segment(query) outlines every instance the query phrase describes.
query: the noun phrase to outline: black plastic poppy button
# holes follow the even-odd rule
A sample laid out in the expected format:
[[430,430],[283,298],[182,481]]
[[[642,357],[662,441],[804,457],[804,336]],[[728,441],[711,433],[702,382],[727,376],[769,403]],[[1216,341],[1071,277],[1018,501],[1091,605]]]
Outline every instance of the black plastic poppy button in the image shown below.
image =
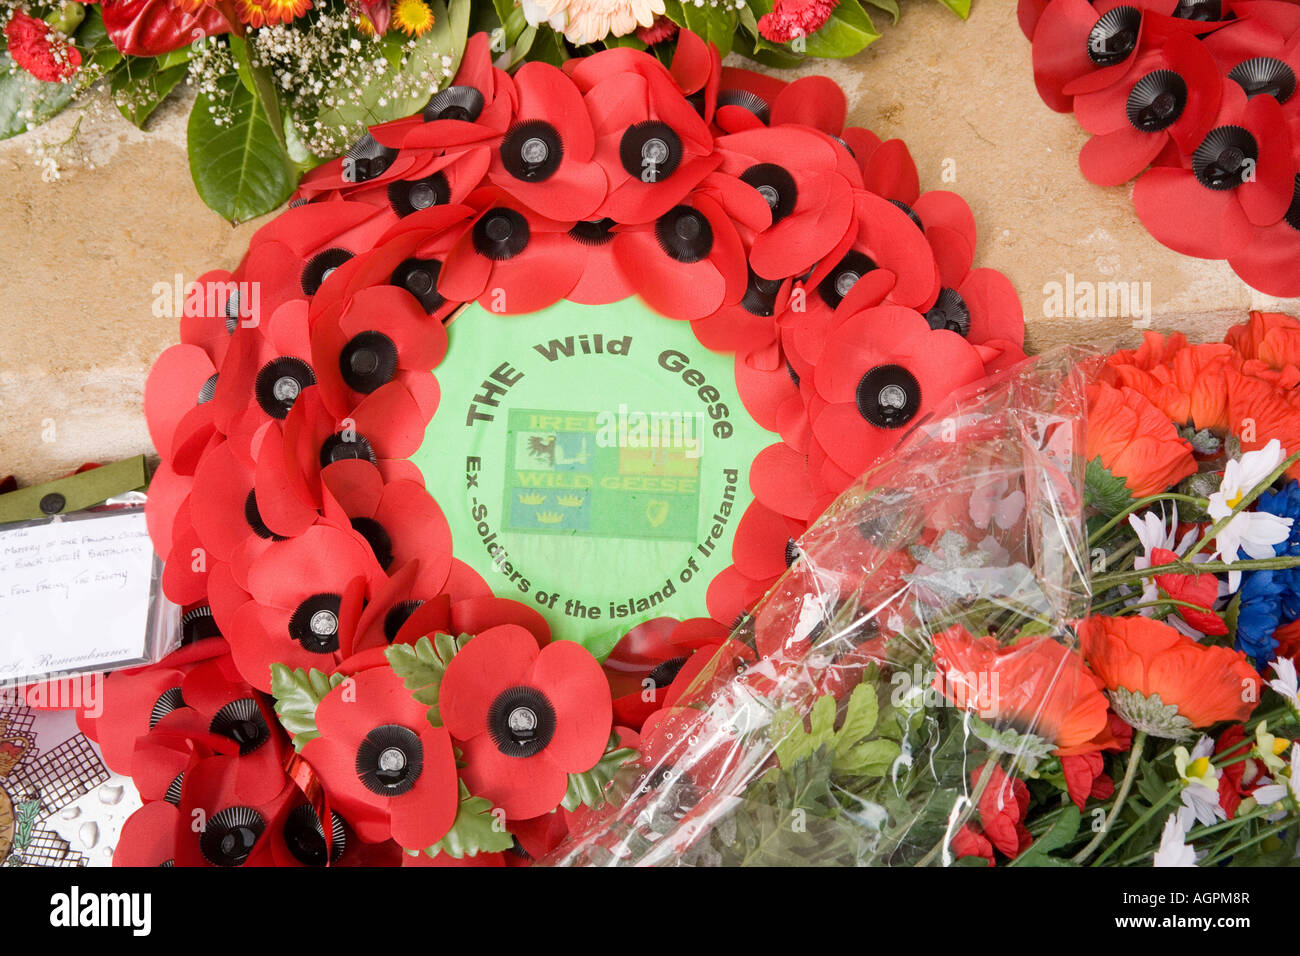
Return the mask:
[[256,701],[251,697],[246,697],[231,702],[222,707],[214,716],[209,727],[210,732],[226,737],[239,745],[241,755],[247,755],[264,745],[270,738],[270,731]]
[[427,314],[431,314],[443,305],[446,300],[437,292],[437,283],[442,264],[439,260],[431,259],[409,258],[400,263],[390,278],[390,284],[406,289],[418,300]]
[[181,618],[182,644],[186,645],[207,638],[221,636],[221,632],[216,623],[211,607],[207,605],[199,605],[184,613]]
[[837,307],[853,288],[862,276],[877,268],[875,261],[860,251],[850,250],[841,260],[832,272],[818,284],[818,292],[825,303],[833,309]]
[[500,752],[504,755],[523,758],[530,757],[545,749],[553,737],[556,727],[556,716],[553,706],[542,692],[530,686],[520,686],[503,691],[490,706],[487,721],[489,733]]
[[856,394],[856,404],[862,417],[876,427],[891,429],[903,426],[916,415],[920,408],[921,394],[919,383],[909,371],[899,365],[882,365],[870,370],[860,379]]
[[891,199],[890,203],[905,213],[915,226],[924,233],[924,225],[919,216],[911,206],[899,200]]
[[646,679],[653,688],[657,690],[665,689],[671,685],[687,661],[687,656],[681,656],[662,661],[653,668],[647,675]]
[[969,333],[971,321],[969,308],[961,295],[951,288],[943,287],[933,307],[925,313],[925,317],[932,330],[944,329],[958,333],[964,337]]
[[456,120],[470,122],[477,120],[485,106],[485,98],[479,90],[470,86],[451,86],[434,94],[422,111],[422,118],[427,122],[438,120]]
[[655,221],[655,234],[659,245],[668,256],[676,261],[687,264],[700,261],[707,257],[712,248],[713,238],[711,226],[704,215],[691,207],[678,205]]
[[383,629],[386,640],[391,644],[396,638],[401,629],[418,608],[422,606],[423,601],[416,599],[401,601],[393,606],[384,617]]
[[376,727],[365,736],[358,748],[355,761],[356,773],[362,784],[373,793],[383,796],[398,796],[411,790],[422,772],[423,748],[420,739],[414,732],[403,726],[390,724]]
[[753,92],[739,89],[720,90],[715,104],[719,108],[726,106],[734,106],[745,110],[753,115],[764,125],[768,124],[770,117],[770,109],[766,101]]
[[1171,70],[1157,70],[1142,77],[1133,87],[1126,102],[1126,115],[1132,126],[1141,132],[1157,132],[1166,129],[1175,123],[1184,111],[1188,98],[1188,87],[1180,74]]
[[149,721],[149,729],[151,730],[168,714],[186,705],[179,686],[175,686],[164,691],[156,700],[151,711]]
[[300,280],[303,291],[308,296],[315,295],[321,285],[335,270],[353,257],[353,253],[345,249],[339,248],[330,248],[314,256],[305,266]]
[[1131,55],[1136,47],[1142,19],[1141,11],[1133,6],[1121,6],[1112,9],[1100,17],[1089,33],[1087,40],[1087,53],[1092,62],[1099,66],[1110,66],[1124,61]]
[[499,151],[504,168],[514,178],[527,182],[542,182],[551,177],[559,168],[563,154],[563,148],[558,131],[549,123],[542,120],[527,120],[517,124],[508,131],[502,142]]
[[342,819],[334,812],[330,812],[332,824],[331,843],[327,854],[323,829],[315,809],[309,804],[301,804],[285,818],[282,834],[287,848],[298,862],[310,867],[321,867],[339,860],[346,848],[346,831]]
[[1297,174],[1293,183],[1293,198],[1286,214],[1283,220],[1292,228],[1300,232],[1300,174]]
[[772,163],[762,163],[747,168],[740,176],[741,180],[757,190],[767,203],[771,211],[773,224],[777,223],[793,212],[797,201],[798,191],[795,181],[789,172],[780,166]]
[[767,279],[759,276],[750,269],[746,290],[740,304],[748,313],[762,317],[774,315],[776,299],[782,284],[781,280]]
[[1192,165],[1194,174],[1199,182],[1207,188],[1218,191],[1235,189],[1252,178],[1259,155],[1258,146],[1253,135],[1243,127],[1231,125],[1212,129],[1193,154]]
[[316,380],[313,370],[304,360],[290,356],[281,356],[266,364],[258,373],[254,387],[255,397],[260,407],[271,417],[282,421],[286,417],[303,389],[315,384]]
[[243,514],[246,523],[253,533],[264,540],[282,541],[287,540],[284,536],[277,535],[271,531],[260,514],[255,490],[250,490],[245,499]]
[[395,344],[389,337],[378,331],[369,330],[356,334],[341,350],[339,360],[340,371],[345,383],[354,391],[369,394],[392,380],[396,372],[399,353]]
[[1176,18],[1203,22],[1213,22],[1222,19],[1222,7],[1221,0],[1180,0],[1172,14]]
[[65,496],[57,492],[52,492],[45,495],[40,499],[38,507],[43,514],[50,515],[60,514],[66,506],[66,500]]
[[339,614],[341,599],[339,595],[330,593],[320,593],[310,597],[301,603],[291,616],[288,626],[289,635],[306,650],[313,653],[333,653],[339,646]]
[[626,173],[648,183],[659,182],[671,176],[680,163],[682,156],[681,140],[673,129],[666,124],[656,121],[644,121],[633,125],[621,136],[619,149],[620,161]]
[[530,234],[528,223],[522,214],[510,208],[496,208],[483,215],[474,225],[471,237],[475,250],[488,258],[498,261],[509,259],[520,254],[527,246]]
[[1297,83],[1295,73],[1287,63],[1277,59],[1265,57],[1259,57],[1244,61],[1231,69],[1227,76],[1239,85],[1246,93],[1249,99],[1259,95],[1270,95],[1280,103],[1286,103],[1295,92]]
[[606,217],[599,220],[584,220],[576,222],[568,233],[569,237],[582,244],[594,246],[604,246],[613,240],[612,227],[617,223],[611,218]]
[[255,809],[239,806],[227,808],[210,817],[199,838],[201,854],[213,865],[223,867],[238,867],[245,863],[265,829],[265,820]]
[[398,156],[398,150],[384,146],[377,141],[368,131],[350,147],[343,159],[342,177],[346,182],[359,183],[373,179],[383,174],[392,164]]
[[447,204],[450,200],[450,185],[445,175],[439,171],[418,180],[400,180],[390,183],[387,189],[389,203],[397,214],[404,217],[420,210]]
[[339,461],[356,459],[368,461],[372,464],[377,464],[377,459],[370,443],[364,436],[357,434],[348,435],[341,432],[329,436],[322,444],[319,457],[322,468]]
[[394,560],[394,554],[391,536],[380,522],[372,518],[364,516],[359,516],[350,519],[351,527],[365,539],[377,561],[384,570],[388,570]]

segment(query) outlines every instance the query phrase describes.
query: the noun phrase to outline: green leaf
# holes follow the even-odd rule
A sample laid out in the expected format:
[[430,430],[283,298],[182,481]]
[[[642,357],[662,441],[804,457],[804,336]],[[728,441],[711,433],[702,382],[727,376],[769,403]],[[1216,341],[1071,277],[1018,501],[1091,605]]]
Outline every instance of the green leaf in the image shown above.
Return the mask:
[[731,50],[737,27],[737,11],[707,4],[698,7],[692,0],[665,0],[665,15],[679,26],[690,30],[718,47],[720,53],[725,57]]
[[879,38],[880,34],[876,30],[869,16],[857,0],[840,0],[826,24],[806,38],[806,54],[812,57],[840,58],[854,55]]
[[115,104],[122,116],[141,129],[149,117],[188,73],[188,61],[183,61],[163,69],[158,58],[124,57],[122,61],[113,71],[110,82],[110,86]]
[[[74,39],[74,43],[82,54],[82,70],[84,74],[107,72],[123,59],[123,55],[113,44],[107,33],[98,4],[86,6],[86,16]],[[189,51],[188,44],[185,48],[188,59]]]
[[[200,92],[191,113],[188,128],[188,143],[191,174],[200,195],[208,206],[228,220],[236,224],[270,212],[286,200],[296,185],[296,172],[269,122],[264,106],[233,73],[218,79],[215,96]],[[216,125],[217,116],[229,117],[229,125]]]
[[432,858],[443,852],[457,860],[467,856],[474,856],[480,852],[502,852],[513,846],[514,838],[504,827],[504,815],[496,813],[491,803],[484,798],[472,796],[464,783],[459,782],[460,798],[455,819],[450,829],[440,840],[421,851]]
[[611,735],[606,752],[595,765],[586,772],[568,774],[568,787],[561,805],[572,812],[582,805],[594,808],[602,807],[605,802],[605,791],[621,767],[638,754],[634,749],[617,747],[618,735]]
[[280,663],[275,663],[271,665],[272,675],[272,693],[276,699],[275,710],[281,724],[291,736],[294,749],[300,752],[307,742],[320,736],[315,715],[319,703],[330,691],[348,679],[342,674],[327,675],[319,670],[291,669]]
[[900,15],[900,11],[896,0],[865,0],[869,5],[887,12],[891,17],[894,24],[898,23]]
[[892,740],[878,739],[861,743],[841,753],[837,750],[834,758],[833,767],[837,772],[854,776],[877,777],[886,775],[901,753],[900,745]]
[[40,81],[13,62],[8,52],[0,52],[0,139],[8,138],[24,132],[43,123],[64,109],[72,99],[77,89],[76,81],[49,83]]
[[836,754],[847,753],[852,746],[872,733],[876,728],[878,717],[878,701],[874,687],[866,683],[860,683],[852,692],[848,701],[843,722],[836,736]]
[[1070,861],[1049,855],[1052,851],[1060,849],[1074,840],[1079,831],[1082,815],[1076,806],[1071,804],[1061,815],[1051,828],[1036,839],[1029,849],[1010,863],[1014,866],[1069,866],[1073,865]]
[[1114,475],[1102,465],[1099,455],[1087,464],[1085,479],[1085,497],[1088,504],[1095,507],[1104,514],[1110,516],[1117,514],[1132,503],[1133,499],[1122,477]]
[[455,655],[470,639],[470,635],[462,635],[458,638],[445,633],[434,634],[432,641],[428,636],[421,637],[414,645],[396,644],[391,646],[384,652],[389,664],[418,702],[428,706],[427,718],[432,726],[438,727],[442,726],[438,705],[441,683],[447,667]]
[[963,19],[968,18],[971,7],[971,0],[941,0],[939,1]]

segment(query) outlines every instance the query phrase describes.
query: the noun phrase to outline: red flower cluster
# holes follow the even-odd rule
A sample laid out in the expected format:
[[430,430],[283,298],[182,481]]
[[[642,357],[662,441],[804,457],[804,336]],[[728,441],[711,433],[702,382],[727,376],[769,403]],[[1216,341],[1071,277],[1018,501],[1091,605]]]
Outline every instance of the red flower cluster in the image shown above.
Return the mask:
[[1152,235],[1171,249],[1199,258],[1226,259],[1243,281],[1274,296],[1300,295],[1300,98],[1296,97],[1296,70],[1300,68],[1300,11],[1292,4],[1231,0],[1191,3],[1174,0],[1020,0],[1020,23],[1033,44],[1034,77],[1041,96],[1054,111],[1073,112],[1081,126],[1093,134],[1079,156],[1083,175],[1098,185],[1119,185],[1137,177],[1133,198],[1136,212]]
[[19,66],[42,82],[62,82],[77,73],[81,65],[81,54],[74,46],[43,21],[20,10],[15,10],[5,27],[5,35],[10,56]]

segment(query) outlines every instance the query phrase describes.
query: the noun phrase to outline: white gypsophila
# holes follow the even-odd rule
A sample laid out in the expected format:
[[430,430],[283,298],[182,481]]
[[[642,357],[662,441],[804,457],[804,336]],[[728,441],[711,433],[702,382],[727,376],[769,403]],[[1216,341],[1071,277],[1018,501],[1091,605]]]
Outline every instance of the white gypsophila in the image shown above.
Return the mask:
[[1196,867],[1200,855],[1185,840],[1186,831],[1181,824],[1178,813],[1173,813],[1167,820],[1162,830],[1160,845],[1153,857],[1153,867]]
[[[1227,518],[1244,497],[1256,490],[1281,464],[1288,457],[1277,439],[1272,439],[1261,449],[1244,453],[1241,458],[1228,461],[1218,490],[1210,495],[1207,512],[1215,522]],[[1263,512],[1246,510],[1234,515],[1216,536],[1217,558],[1230,564],[1237,560],[1239,550],[1255,560],[1275,556],[1274,546],[1288,538],[1293,519]],[[1229,572],[1229,591],[1235,591],[1239,588],[1241,571]]]

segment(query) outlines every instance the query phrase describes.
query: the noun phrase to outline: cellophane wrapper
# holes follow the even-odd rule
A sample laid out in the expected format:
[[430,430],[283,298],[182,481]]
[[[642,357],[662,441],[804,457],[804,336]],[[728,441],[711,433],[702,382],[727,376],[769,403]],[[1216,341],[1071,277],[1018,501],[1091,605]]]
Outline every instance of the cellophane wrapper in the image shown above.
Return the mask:
[[[980,770],[992,761],[1047,778],[1060,769],[1035,731],[1033,701],[1015,727],[985,720],[978,700],[953,701],[935,689],[932,637],[956,624],[1020,649],[1046,639],[1077,647],[1073,622],[1086,614],[1089,598],[1083,498],[1086,367],[1095,353],[1064,347],[1039,356],[952,398],[909,433],[893,455],[864,474],[797,543],[797,558],[656,728],[643,733],[641,761],[616,775],[606,807],[578,820],[568,841],[543,862],[554,865],[664,866],[677,865],[946,865],[956,861],[952,843],[995,781]],[[861,684],[874,691],[874,708],[861,690],[850,707],[851,692]],[[992,689],[1015,698],[1018,687]]]

